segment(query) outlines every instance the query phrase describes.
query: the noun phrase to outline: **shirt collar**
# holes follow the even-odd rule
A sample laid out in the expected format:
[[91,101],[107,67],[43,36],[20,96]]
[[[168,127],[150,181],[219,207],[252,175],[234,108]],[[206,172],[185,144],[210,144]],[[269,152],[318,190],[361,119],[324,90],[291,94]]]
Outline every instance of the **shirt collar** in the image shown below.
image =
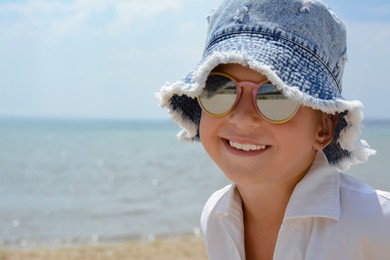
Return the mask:
[[[322,217],[340,220],[340,194],[339,190],[340,184],[340,175],[335,173],[335,170],[329,164],[323,152],[318,152],[308,172],[305,176],[296,186],[294,190],[287,206],[284,218],[285,220],[294,218],[313,217]],[[242,222],[243,213],[242,212],[242,201],[235,184],[228,187],[227,196],[223,197],[216,209],[216,215],[220,220],[228,216],[229,221],[233,221],[237,223]]]
[[221,219],[228,216],[237,215],[238,217],[242,217],[243,213],[242,212],[242,202],[241,197],[237,189],[235,184],[233,184],[228,187],[227,188],[227,193],[226,191],[227,196],[223,196],[222,200],[221,200],[216,209],[216,216]]
[[240,259],[245,259],[245,251],[244,247],[238,245],[244,245],[244,226],[243,219],[242,200],[240,195],[234,184],[227,187],[227,196],[223,196],[222,199],[216,208],[216,215],[219,220],[221,225],[232,241],[237,251],[236,252],[240,255]]
[[318,152],[314,161],[310,169],[303,179],[296,185],[288,204],[284,219],[300,218],[307,217],[321,217],[330,218],[336,220],[340,220],[340,175],[336,173],[334,169],[329,164],[324,153],[322,152]]

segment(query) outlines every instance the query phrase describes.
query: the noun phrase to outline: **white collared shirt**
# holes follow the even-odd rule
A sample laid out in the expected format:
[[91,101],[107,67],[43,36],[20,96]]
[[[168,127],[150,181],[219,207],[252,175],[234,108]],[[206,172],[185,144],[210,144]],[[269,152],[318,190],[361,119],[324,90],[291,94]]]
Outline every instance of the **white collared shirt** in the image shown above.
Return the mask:
[[[331,260],[390,259],[390,193],[375,190],[366,184],[350,176],[336,172],[328,163],[324,153],[318,153],[312,167],[306,175],[297,185],[289,201],[279,233],[274,253],[274,260]],[[201,215],[201,226],[208,254],[210,260],[245,260],[245,254],[243,216],[241,196],[234,185],[229,185],[214,193],[207,202]]]

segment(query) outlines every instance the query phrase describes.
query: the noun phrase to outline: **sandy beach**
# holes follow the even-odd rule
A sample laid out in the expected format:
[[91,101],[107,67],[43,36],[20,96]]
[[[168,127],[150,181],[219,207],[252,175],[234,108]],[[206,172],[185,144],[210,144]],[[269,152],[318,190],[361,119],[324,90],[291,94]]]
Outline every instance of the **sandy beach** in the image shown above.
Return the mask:
[[113,259],[117,260],[126,259],[135,259],[139,260],[148,259],[156,259],[161,260],[170,259],[202,260],[207,258],[202,238],[191,236],[176,238],[159,238],[152,242],[140,241],[136,241],[122,244],[91,246],[56,248],[19,249],[16,250],[0,249],[0,260],[87,260],[94,260]]

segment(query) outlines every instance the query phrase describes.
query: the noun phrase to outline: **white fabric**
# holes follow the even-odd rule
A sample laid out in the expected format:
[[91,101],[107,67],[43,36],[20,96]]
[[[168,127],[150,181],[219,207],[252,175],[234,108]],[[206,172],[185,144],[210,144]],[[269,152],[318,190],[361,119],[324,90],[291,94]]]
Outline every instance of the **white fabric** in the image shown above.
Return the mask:
[[[328,163],[323,152],[318,154],[310,170],[295,188],[287,207],[282,225],[279,232],[274,254],[274,260],[296,260],[300,259],[315,260],[330,260],[390,259],[390,193],[375,190],[366,184],[350,176],[336,172]],[[240,194],[234,185],[229,185],[213,194],[205,205],[201,218],[201,224],[209,259],[214,260],[245,259],[245,253],[242,205]]]

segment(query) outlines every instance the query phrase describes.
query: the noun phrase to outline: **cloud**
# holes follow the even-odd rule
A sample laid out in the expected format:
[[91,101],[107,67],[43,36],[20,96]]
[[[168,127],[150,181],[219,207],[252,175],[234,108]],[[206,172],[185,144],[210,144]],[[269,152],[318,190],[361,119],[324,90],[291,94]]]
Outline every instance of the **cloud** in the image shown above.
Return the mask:
[[101,34],[108,33],[112,34],[119,33],[123,30],[127,30],[132,27],[138,29],[143,29],[151,23],[156,22],[160,14],[172,12],[177,12],[182,6],[181,0],[166,0],[162,1],[156,0],[93,0],[55,1],[45,0],[43,1],[7,2],[0,3],[0,15],[1,19],[0,32],[10,34],[31,32],[29,33],[36,33],[42,31],[63,35],[71,34],[75,35],[83,33]]
[[337,0],[324,0],[343,20],[348,19],[356,21],[365,21],[390,22],[390,1],[386,0],[373,0],[367,1],[345,0],[341,1]]
[[155,0],[143,1],[122,1],[116,4],[111,6],[116,9],[117,15],[116,23],[118,24],[129,25],[136,22],[139,24],[146,23],[150,20],[155,20],[152,18],[161,13],[172,11],[176,11],[180,9],[180,2],[173,0],[163,1]]
[[[184,76],[199,60],[203,49],[207,24],[206,17],[220,0],[81,0],[70,0],[54,1],[48,0],[30,1],[0,1],[0,82],[2,110],[0,114],[21,114],[41,115],[54,114],[68,116],[108,116],[166,118],[166,113],[158,108],[153,95],[164,82],[168,81],[172,82]],[[366,114],[370,117],[379,117],[388,118],[390,77],[387,71],[390,66],[390,22],[382,19],[360,19],[360,13],[367,7],[368,18],[379,12],[387,13],[387,3],[378,8],[374,5],[359,2],[328,0],[334,4],[334,10],[346,23],[348,35],[349,63],[347,63],[344,93],[346,98],[361,99],[366,106]],[[367,91],[367,81],[375,91]],[[350,7],[352,3],[357,7],[352,12]],[[375,2],[389,0],[372,0]]]

